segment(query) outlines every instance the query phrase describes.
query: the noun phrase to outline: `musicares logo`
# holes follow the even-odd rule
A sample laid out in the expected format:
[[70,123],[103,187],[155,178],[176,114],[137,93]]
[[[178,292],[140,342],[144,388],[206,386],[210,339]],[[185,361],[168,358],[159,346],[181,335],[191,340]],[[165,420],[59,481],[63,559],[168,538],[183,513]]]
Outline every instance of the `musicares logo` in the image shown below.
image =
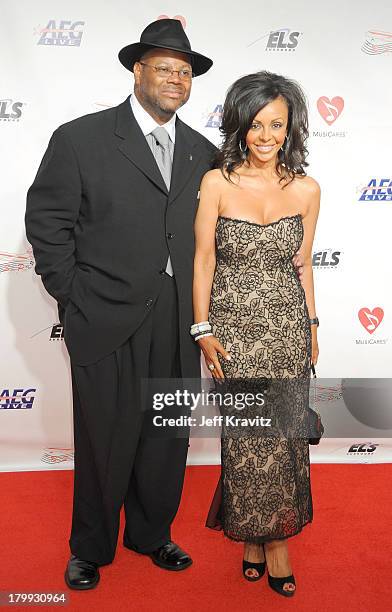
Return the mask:
[[342,97],[338,96],[330,98],[326,96],[321,96],[317,101],[317,108],[320,115],[324,121],[328,124],[329,128],[312,130],[312,137],[331,138],[342,138],[346,137],[346,130],[341,130],[330,129],[330,126],[339,118],[343,111],[344,107],[344,101]]
[[162,14],[157,17],[157,20],[166,19],[176,19],[180,21],[184,29],[186,29],[187,22],[186,21],[185,17],[181,15],[176,15],[173,17],[169,17],[169,16],[165,14]]
[[336,96],[331,99],[325,96],[321,96],[317,102],[317,107],[319,112],[321,116],[328,125],[333,124],[343,111],[344,105],[344,100],[340,96]]
[[359,320],[363,326],[369,334],[373,334],[378,327],[381,323],[384,317],[384,313],[383,309],[379,307],[375,307],[371,312],[369,308],[364,307],[359,310],[358,314]]

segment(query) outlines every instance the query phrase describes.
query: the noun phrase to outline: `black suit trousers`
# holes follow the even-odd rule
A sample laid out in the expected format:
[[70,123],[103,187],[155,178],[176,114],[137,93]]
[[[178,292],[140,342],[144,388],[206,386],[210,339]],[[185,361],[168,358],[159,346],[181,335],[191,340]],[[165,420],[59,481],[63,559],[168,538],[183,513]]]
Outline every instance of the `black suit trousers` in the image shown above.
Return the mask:
[[147,437],[141,433],[147,418],[151,420],[151,411],[143,411],[141,392],[141,378],[180,377],[178,303],[175,279],[163,273],[161,289],[149,313],[135,333],[119,348],[96,363],[85,366],[71,364],[74,408],[74,432],[75,460],[73,513],[70,543],[71,552],[81,558],[102,565],[110,563],[114,558],[119,530],[120,509],[124,506],[126,521],[123,540],[125,546],[143,553],[151,552],[170,539],[170,527],[178,508],[182,491],[189,440],[186,436]]

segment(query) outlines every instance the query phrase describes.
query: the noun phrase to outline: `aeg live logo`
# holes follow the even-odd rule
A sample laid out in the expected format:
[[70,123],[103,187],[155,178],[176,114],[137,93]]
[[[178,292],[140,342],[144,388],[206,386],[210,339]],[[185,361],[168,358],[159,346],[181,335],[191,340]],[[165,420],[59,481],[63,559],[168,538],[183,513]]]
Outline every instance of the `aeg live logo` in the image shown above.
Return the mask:
[[223,111],[223,105],[221,104],[217,104],[219,105],[216,105],[213,111],[209,113],[208,112],[208,117],[207,122],[204,127],[215,128],[219,128],[221,124],[222,117]]
[[36,388],[27,388],[29,389],[18,388],[19,389],[14,389],[11,394],[11,389],[3,389],[0,395],[0,409],[31,409],[35,398]]
[[358,201],[388,201],[388,202],[392,201],[392,177],[386,178],[371,178],[367,185],[363,186],[358,189],[361,193]]
[[84,21],[77,21],[73,22],[64,20],[60,21],[58,25],[55,20],[50,20],[45,28],[38,27],[35,32],[40,35],[37,45],[42,45],[74,46],[80,46],[82,38],[83,32],[82,26],[86,25]]

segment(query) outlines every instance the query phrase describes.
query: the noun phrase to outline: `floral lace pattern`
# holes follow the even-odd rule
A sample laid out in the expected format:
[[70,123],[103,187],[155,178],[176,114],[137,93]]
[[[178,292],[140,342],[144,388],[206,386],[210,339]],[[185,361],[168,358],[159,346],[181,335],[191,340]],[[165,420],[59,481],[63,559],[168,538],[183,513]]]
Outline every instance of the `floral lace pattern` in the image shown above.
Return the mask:
[[[235,540],[261,542],[289,537],[296,534],[312,519],[313,513],[310,483],[309,447],[307,437],[299,433],[307,418],[311,346],[311,335],[305,294],[291,260],[303,241],[303,228],[301,215],[295,215],[264,225],[227,217],[219,217],[216,230],[216,267],[211,294],[209,319],[214,334],[231,354],[231,361],[220,359],[226,381],[268,379],[291,380],[293,384],[286,402],[286,429],[278,434],[264,435],[222,430],[222,472],[206,525],[218,529],[223,528],[225,535]],[[276,397],[269,405],[270,412],[276,411],[279,404]]]

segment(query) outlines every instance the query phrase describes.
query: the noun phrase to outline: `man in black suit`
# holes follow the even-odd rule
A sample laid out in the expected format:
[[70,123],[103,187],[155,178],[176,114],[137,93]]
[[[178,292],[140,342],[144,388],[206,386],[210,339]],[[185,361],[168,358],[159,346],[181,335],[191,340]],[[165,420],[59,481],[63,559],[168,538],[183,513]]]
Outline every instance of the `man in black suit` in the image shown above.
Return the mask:
[[141,435],[148,414],[142,409],[141,378],[200,377],[200,357],[198,347],[188,332],[192,321],[192,284],[194,245],[193,226],[201,177],[212,167],[215,147],[203,136],[183,123],[174,113],[189,99],[193,77],[203,74],[213,65],[210,59],[193,51],[178,20],[162,19],[148,25],[138,42],[123,48],[118,55],[121,63],[135,74],[135,93],[115,108],[84,116],[59,127],[53,134],[27,198],[26,231],[36,259],[36,269],[49,293],[56,299],[71,362],[74,420],[75,462],[73,516],[70,543],[71,555],[64,578],[71,589],[89,589],[99,583],[99,566],[113,562],[119,527],[120,508],[124,505],[126,521],[123,540],[125,547],[150,556],[158,566],[172,570],[186,569],[193,560],[171,540],[170,528],[180,502],[188,445],[187,436],[155,437]]

